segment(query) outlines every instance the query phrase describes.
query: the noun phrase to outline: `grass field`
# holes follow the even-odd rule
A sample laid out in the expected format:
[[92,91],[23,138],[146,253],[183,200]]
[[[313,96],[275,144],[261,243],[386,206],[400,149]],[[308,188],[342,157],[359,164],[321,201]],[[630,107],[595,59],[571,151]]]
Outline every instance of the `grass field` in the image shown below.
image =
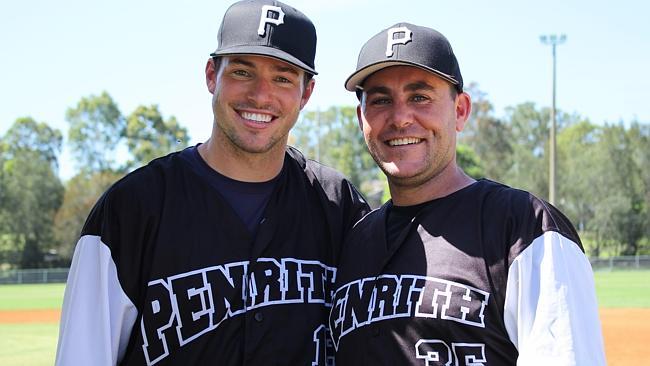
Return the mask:
[[30,285],[4,285],[0,286],[0,310],[21,310],[44,309],[56,309],[61,308],[65,284],[32,284]]
[[595,278],[596,290],[600,307],[609,308],[650,308],[650,271],[613,271],[609,272],[603,271],[595,273]]
[[[52,365],[54,358],[58,333],[58,323],[30,323],[8,324],[0,323],[0,365],[12,365],[31,366]],[[600,308],[650,308],[650,271],[613,271],[611,272],[596,272],[595,277],[598,300]],[[0,285],[0,311],[51,309],[57,309],[61,307],[64,288],[64,284],[52,284],[48,285]],[[620,364],[609,361],[614,365]]]
[[29,366],[52,365],[54,362],[58,333],[58,324],[41,324],[37,323],[33,324],[0,324],[0,365],[14,365]]

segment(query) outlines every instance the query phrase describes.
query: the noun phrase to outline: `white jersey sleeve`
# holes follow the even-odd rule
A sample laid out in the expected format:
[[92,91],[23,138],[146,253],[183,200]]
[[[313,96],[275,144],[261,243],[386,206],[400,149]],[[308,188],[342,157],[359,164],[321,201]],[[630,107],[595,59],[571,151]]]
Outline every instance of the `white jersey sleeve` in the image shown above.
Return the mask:
[[100,236],[84,235],[80,239],[76,247],[66,286],[60,324],[59,339],[55,364],[59,366],[76,365],[116,365],[122,358],[137,316],[137,309],[123,290],[118,279],[116,267],[108,247],[102,243]]
[[504,320],[509,337],[519,352],[518,365],[606,365],[592,269],[588,260],[577,244],[557,232],[547,231],[539,237],[515,258],[509,269],[504,309]]

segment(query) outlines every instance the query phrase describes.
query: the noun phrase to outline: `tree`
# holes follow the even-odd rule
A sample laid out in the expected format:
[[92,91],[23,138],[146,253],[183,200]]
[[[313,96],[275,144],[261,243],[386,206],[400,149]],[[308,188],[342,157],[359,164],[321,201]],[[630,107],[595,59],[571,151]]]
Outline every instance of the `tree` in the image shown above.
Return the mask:
[[557,135],[558,193],[559,200],[558,205],[562,206],[564,212],[576,225],[579,230],[584,230],[586,225],[593,216],[593,195],[591,191],[594,180],[598,179],[599,168],[595,165],[598,163],[593,159],[598,142],[599,128],[586,120],[582,120],[567,127]]
[[131,167],[135,167],[147,164],[149,161],[173,151],[185,148],[189,141],[187,130],[179,125],[175,117],[164,120],[156,104],[151,106],[140,106],[127,117],[126,132],[125,134],[128,148],[133,158],[133,160],[127,164]]
[[312,111],[304,113],[303,117],[292,130],[291,143],[298,147],[306,156],[338,170],[348,177],[352,183],[360,189],[368,199],[380,202],[383,184],[376,182],[379,171],[367,150],[363,135],[358,124],[355,107],[337,107],[333,106],[324,111]]
[[467,174],[473,178],[477,179],[485,177],[481,161],[475,152],[468,145],[459,144],[457,147],[457,154],[456,158],[458,166]]
[[1,139],[0,146],[0,204],[0,238],[3,250],[0,254],[0,260],[10,262],[10,265],[26,268],[38,267],[44,265],[44,253],[55,245],[52,228],[54,216],[61,203],[63,187],[57,175],[57,157],[62,141],[62,136],[59,131],[51,128],[44,123],[39,123],[30,118],[19,118]]
[[597,240],[610,247],[610,251],[615,255],[633,255],[637,253],[639,244],[644,234],[644,228],[647,224],[647,216],[644,217],[644,185],[642,177],[642,167],[638,166],[634,158],[635,154],[630,134],[621,123],[617,125],[607,125],[602,128],[599,138],[599,143],[593,157],[597,163],[598,174],[593,184],[592,191],[597,199],[594,203],[594,217],[589,227],[596,235]]
[[513,187],[526,189],[543,198],[548,198],[548,135],[549,131],[548,124],[550,114],[547,108],[537,110],[534,103],[529,102],[506,108],[507,115],[506,119],[511,131],[511,143],[512,151],[511,164],[505,173],[503,181]]
[[477,84],[473,83],[466,89],[472,98],[472,112],[470,118],[465,125],[464,129],[459,135],[459,144],[465,145],[472,150],[480,161],[481,175],[496,181],[503,181],[508,170],[512,164],[512,153],[513,155],[512,138],[509,126],[493,115],[493,105],[488,101],[485,93],[480,91]]
[[[640,210],[640,222],[642,226],[641,230],[645,239],[646,248],[641,248],[647,253],[650,249],[650,168],[650,141],[650,124],[642,124],[637,121],[633,121],[630,125],[628,134],[632,149],[632,159],[638,168],[640,182],[639,186],[640,192],[640,198],[642,206]],[[644,254],[637,251],[637,254]]]
[[77,165],[80,170],[92,172],[117,169],[115,158],[117,148],[124,134],[125,121],[118,107],[109,94],[104,91],[98,96],[93,95],[82,98],[74,108],[69,108],[66,113],[66,119],[69,123],[68,140]]
[[76,244],[86,219],[92,208],[102,194],[115,182],[123,176],[123,173],[108,171],[89,174],[79,173],[68,181],[65,186],[65,194],[61,205],[54,219],[54,235],[58,244],[56,250],[62,261],[69,264]]

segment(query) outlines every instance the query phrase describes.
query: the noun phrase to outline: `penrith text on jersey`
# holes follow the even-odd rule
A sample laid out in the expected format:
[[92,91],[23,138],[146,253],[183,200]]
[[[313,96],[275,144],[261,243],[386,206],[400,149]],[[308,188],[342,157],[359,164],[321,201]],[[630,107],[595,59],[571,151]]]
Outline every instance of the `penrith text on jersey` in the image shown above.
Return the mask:
[[329,319],[329,326],[334,342],[334,346],[338,349],[339,340],[347,334],[363,326],[383,320],[406,317],[433,318],[453,321],[476,327],[485,328],[484,311],[488,303],[489,293],[476,288],[452,281],[432,277],[413,275],[382,275],[380,276],[361,279],[349,283],[336,290]]
[[200,269],[148,282],[147,300],[143,310],[141,325],[141,330],[144,343],[142,347],[148,364],[155,364],[170,354],[169,343],[167,337],[175,337],[173,344],[177,344],[182,347],[199,337],[217,328],[222,322],[250,310],[267,306],[300,303],[308,303],[321,304],[327,307],[331,307],[331,293],[337,268],[329,267],[317,261],[301,260],[290,258],[278,260],[271,258],[258,258],[255,262],[242,261]]

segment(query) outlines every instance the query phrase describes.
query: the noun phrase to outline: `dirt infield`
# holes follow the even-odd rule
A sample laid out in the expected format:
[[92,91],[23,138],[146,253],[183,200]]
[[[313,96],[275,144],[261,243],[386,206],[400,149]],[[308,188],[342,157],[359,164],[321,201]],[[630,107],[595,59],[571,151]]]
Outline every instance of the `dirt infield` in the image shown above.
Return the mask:
[[0,311],[0,323],[45,323],[55,323],[59,321],[60,317],[60,310],[56,309],[48,309],[44,310],[13,311]]
[[[637,365],[644,358],[647,341],[650,337],[650,309],[631,309],[615,308],[613,309],[600,309],[600,314],[605,342],[605,349],[609,366],[618,366]],[[60,310],[34,310],[32,311],[0,311],[0,323],[54,323],[59,321],[60,315]]]
[[600,309],[600,317],[602,325],[605,344],[605,350],[609,366],[617,366],[638,365],[642,364],[647,357],[645,351],[648,346],[648,339],[650,339],[650,309],[646,308],[639,309],[629,308],[618,308],[606,309]]

